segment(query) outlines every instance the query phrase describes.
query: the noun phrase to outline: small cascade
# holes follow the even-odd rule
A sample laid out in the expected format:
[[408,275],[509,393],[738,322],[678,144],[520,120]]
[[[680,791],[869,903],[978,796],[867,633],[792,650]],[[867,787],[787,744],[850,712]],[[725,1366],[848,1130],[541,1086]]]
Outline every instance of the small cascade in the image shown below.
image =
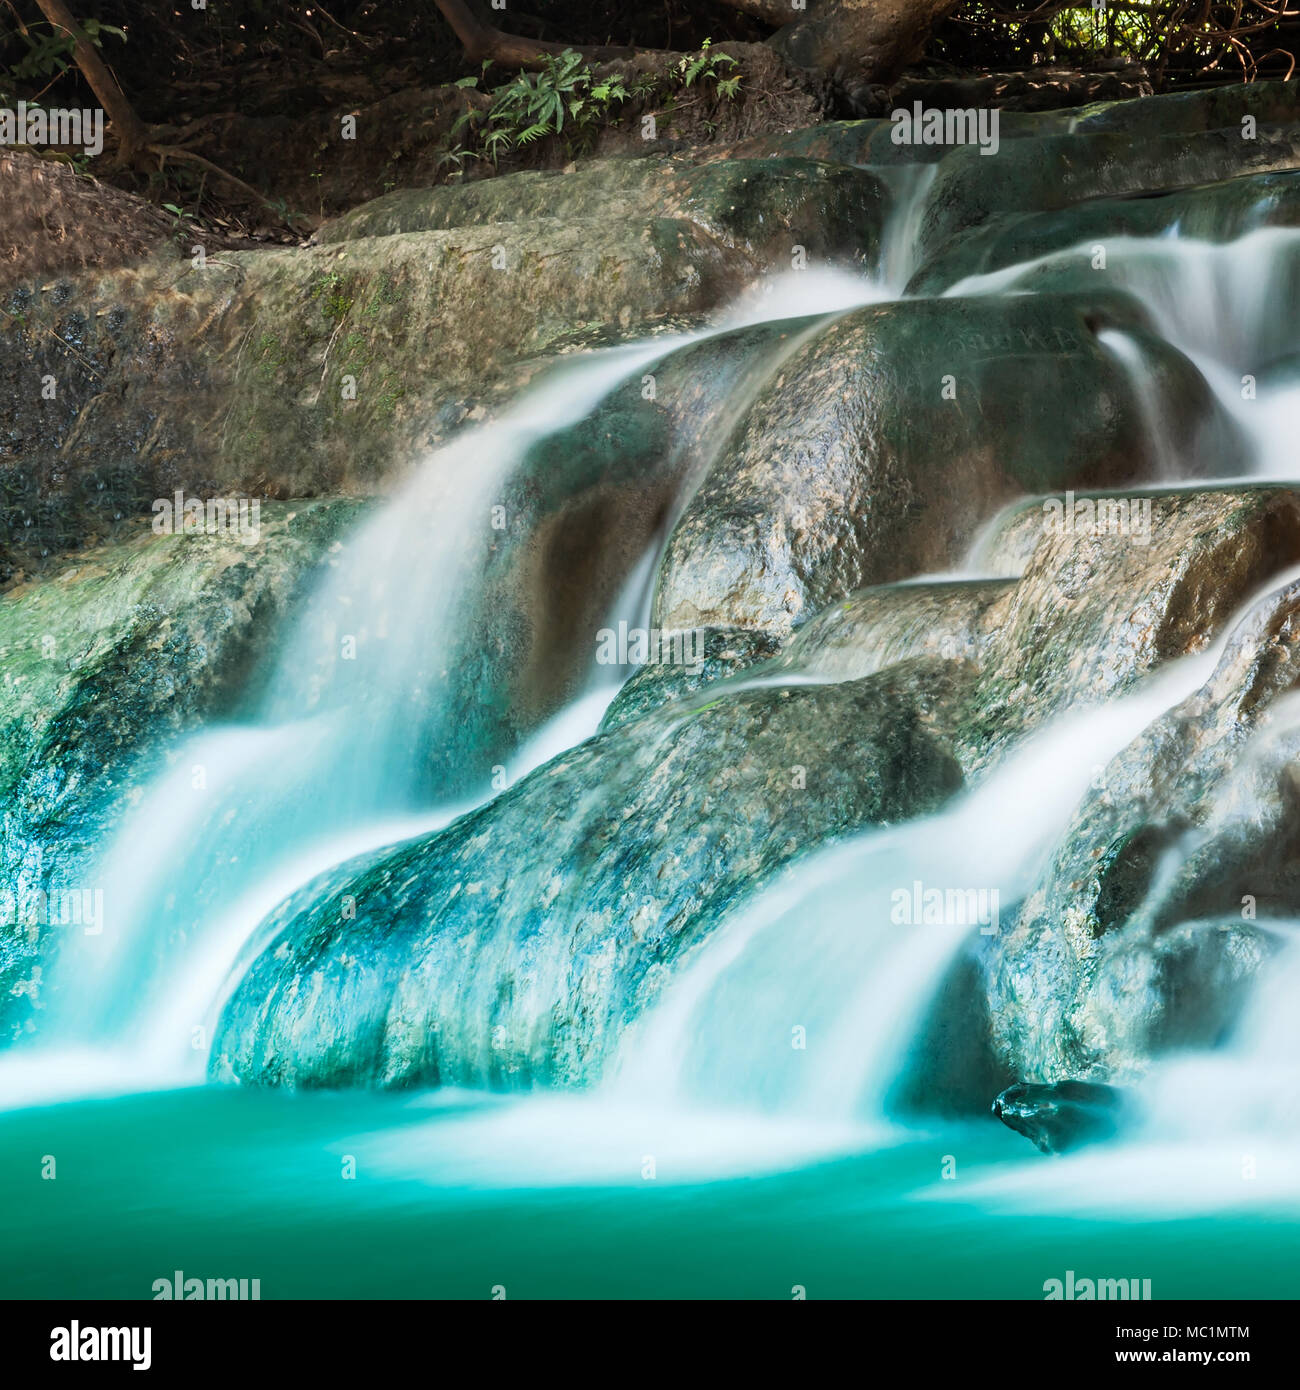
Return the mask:
[[733,1106],[835,1121],[880,1120],[932,999],[958,956],[986,935],[1002,930],[1099,766],[1118,753],[1153,720],[1200,686],[1213,668],[1214,653],[1184,659],[1111,706],[1074,713],[1032,740],[949,811],[929,819],[869,833],[811,859],[724,923],[647,1017],[629,1033],[609,1083],[614,1095],[637,1095],[663,1105]]
[[625,378],[686,339],[647,343],[594,355],[546,380],[496,423],[467,432],[433,455],[349,543],[289,635],[256,725],[208,731],[190,742],[128,820],[102,866],[104,921],[100,935],[72,937],[59,964],[63,982],[61,1033],[119,1036],[149,1011],[149,993],[170,977],[165,961],[190,956],[209,927],[264,882],[281,883],[287,867],[350,834],[367,847],[375,840],[366,825],[415,815],[452,799],[439,793],[432,743],[448,701],[448,674],[441,665],[492,535],[487,522],[498,491],[533,440],[580,419]]
[[1138,344],[1131,335],[1117,330],[1103,330],[1096,335],[1098,339],[1122,364],[1132,386],[1152,464],[1152,481],[1175,481],[1179,475],[1179,461],[1172,445],[1173,433],[1162,398],[1155,386],[1151,367]]
[[1225,1138],[1256,1139],[1293,1144],[1300,1131],[1300,1012],[1294,1007],[1300,994],[1300,923],[1270,922],[1266,927],[1275,940],[1275,953],[1263,970],[1229,1043],[1219,1051],[1173,1058],[1156,1068],[1141,1088],[1144,1135],[1193,1139],[1210,1131]]
[[480,617],[475,594],[492,542],[490,509],[532,445],[586,418],[611,391],[679,348],[752,325],[796,317],[808,323],[754,363],[743,392],[720,408],[683,483],[684,496],[625,581],[607,621],[649,626],[656,569],[667,532],[751,398],[785,358],[831,317],[879,296],[873,283],[841,273],[811,272],[766,280],[713,327],[584,355],[551,371],[495,423],[468,430],[429,457],[347,543],[287,635],[255,722],[207,730],[183,745],[124,822],[101,867],[103,930],[69,938],[56,968],[60,995],[44,1038],[59,1048],[112,1041],[118,1077],[198,1076],[205,1059],[206,1028],[248,936],[274,905],[328,867],[438,827],[592,733],[628,671],[597,664],[594,632],[588,671],[577,675],[578,695],[519,748],[496,751],[505,778],[466,796],[453,766],[456,730],[448,725],[457,675],[449,659],[468,612]]
[[[1240,469],[1222,468],[1223,473],[1249,470],[1272,477],[1294,479],[1298,468],[1289,441],[1300,414],[1300,366],[1295,359],[1294,324],[1300,312],[1300,229],[1263,226],[1226,243],[1180,236],[1176,227],[1163,237],[1107,237],[1103,246],[1093,241],[994,271],[966,277],[943,292],[948,296],[1020,293],[1079,288],[1081,277],[1132,293],[1147,307],[1158,335],[1184,354],[1201,372],[1223,407],[1249,441],[1250,455]],[[1137,350],[1129,344],[1129,360],[1134,363],[1133,380],[1151,397],[1150,372],[1136,368]],[[1115,333],[1106,336],[1113,351],[1122,352]],[[1099,249],[1105,252],[1104,269],[1097,259]]]
[[876,279],[896,298],[901,298],[919,265],[919,235],[927,198],[938,172],[938,163],[924,164],[874,165],[860,166],[873,174],[884,184],[890,195],[891,205],[884,229]]

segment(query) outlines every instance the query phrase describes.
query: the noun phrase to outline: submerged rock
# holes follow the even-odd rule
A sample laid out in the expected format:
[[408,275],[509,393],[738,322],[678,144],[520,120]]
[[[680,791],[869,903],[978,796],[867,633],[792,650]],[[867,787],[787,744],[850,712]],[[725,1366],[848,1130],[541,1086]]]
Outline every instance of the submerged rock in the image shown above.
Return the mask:
[[999,1094],[992,1106],[993,1113],[1006,1125],[1029,1138],[1041,1152],[1057,1154],[1113,1137],[1122,1124],[1125,1103],[1122,1094],[1111,1086],[1074,1080],[1067,1080],[1051,1085],[1015,1084]]

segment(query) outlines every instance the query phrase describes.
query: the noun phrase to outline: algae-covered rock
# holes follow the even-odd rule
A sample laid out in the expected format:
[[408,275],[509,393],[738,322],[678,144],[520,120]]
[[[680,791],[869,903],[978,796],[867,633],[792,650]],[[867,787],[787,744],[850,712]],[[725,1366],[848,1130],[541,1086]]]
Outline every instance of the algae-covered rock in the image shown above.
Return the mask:
[[981,557],[998,572],[1032,546],[1015,583],[982,613],[982,678],[965,734],[985,763],[1005,749],[1008,732],[1024,729],[1026,717],[1039,724],[1077,704],[1097,704],[1130,691],[1141,676],[1178,657],[1203,652],[1271,576],[1300,560],[1300,491],[1286,486],[1253,485],[1227,489],[1143,491],[1037,499],[1011,508],[985,542]]
[[946,582],[898,584],[865,589],[830,607],[802,627],[783,651],[776,667],[831,680],[858,679],[911,657],[928,656],[979,663],[994,628],[985,619],[990,608],[1005,595],[1013,579],[955,579]]
[[211,719],[247,708],[256,695],[260,659],[358,510],[354,501],[266,505],[260,512],[260,535],[249,541],[232,534],[154,535],[92,552],[51,579],[23,585],[0,597],[0,886],[7,919],[0,923],[0,1017],[9,1028],[21,1027],[36,996],[12,991],[20,975],[48,957],[49,922],[29,910],[37,896],[79,883],[81,868],[98,849],[147,781],[162,771],[176,742]]
[[[287,497],[376,491],[423,450],[507,397],[530,362],[597,336],[611,343],[668,331],[721,309],[760,273],[801,264],[866,263],[877,256],[882,203],[879,185],[866,173],[800,161],[700,167],[651,160],[602,163],[571,175],[518,175],[460,188],[397,194],[358,210],[329,243],[303,249],[196,253],[183,262],[158,257],[139,267],[12,287],[0,327],[0,476],[9,498],[0,513],[0,565],[8,548],[28,560],[78,547],[87,535],[181,487],[194,494]],[[630,175],[639,175],[637,215],[610,215],[629,195]],[[39,387],[51,377],[58,393],[49,399]]]
[[1032,140],[1009,140],[992,159],[983,156],[978,147],[968,145],[951,150],[941,163],[926,201],[918,238],[926,260],[952,239],[1009,210],[1048,212],[1092,199],[1121,197],[1212,183],[1242,175],[1300,168],[1300,132],[1293,126],[1260,126],[1254,139],[1243,138],[1242,129],[1213,129],[1197,133],[1155,134],[1135,141],[1129,132],[1063,133]]
[[524,172],[452,187],[398,191],[378,199],[323,227],[315,239],[325,244],[365,237],[482,226],[558,217],[569,221],[604,218],[615,205],[621,219],[681,218],[695,224],[711,236],[751,257],[756,270],[791,262],[796,244],[817,260],[851,265],[874,262],[888,200],[885,188],[873,174],[855,168],[796,157],[695,162],[686,158],[649,158],[596,161],[563,173]]

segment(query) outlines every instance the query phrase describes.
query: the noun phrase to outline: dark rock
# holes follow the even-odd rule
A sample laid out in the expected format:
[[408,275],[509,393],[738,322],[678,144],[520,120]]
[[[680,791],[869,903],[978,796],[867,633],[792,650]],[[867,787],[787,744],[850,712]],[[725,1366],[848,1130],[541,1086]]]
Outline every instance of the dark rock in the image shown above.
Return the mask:
[[1003,1091],[993,1102],[992,1110],[1004,1124],[1029,1138],[1041,1152],[1058,1154],[1113,1137],[1123,1123],[1124,1101],[1122,1093],[1110,1086],[1075,1080],[1067,1080],[1052,1085],[1016,1084]]
[[670,540],[659,577],[657,627],[760,627],[784,634],[861,587],[954,567],[979,529],[1000,507],[1026,492],[1108,486],[1150,475],[1154,467],[1132,381],[1096,335],[1104,327],[1123,327],[1140,338],[1154,368],[1154,389],[1168,401],[1167,418],[1180,435],[1171,450],[1191,476],[1221,458],[1224,422],[1199,371],[1145,330],[1135,304],[1123,297],[1100,295],[914,301],[871,306],[841,317],[795,352],[757,398],[729,448],[702,484]]

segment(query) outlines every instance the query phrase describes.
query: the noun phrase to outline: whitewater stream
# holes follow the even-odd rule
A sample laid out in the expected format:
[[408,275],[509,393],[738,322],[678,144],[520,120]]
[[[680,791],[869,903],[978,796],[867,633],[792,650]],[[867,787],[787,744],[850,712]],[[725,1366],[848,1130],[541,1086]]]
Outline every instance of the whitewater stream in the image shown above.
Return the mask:
[[[793,319],[797,330],[751,363],[746,381],[683,473],[675,510],[625,576],[604,626],[646,628],[666,537],[747,404],[799,346],[855,307],[898,299],[915,267],[912,246],[932,170],[892,171],[898,210],[876,270],[773,276],[704,329],[566,357],[493,421],[460,433],[359,521],[268,666],[256,715],[197,735],[159,772],[102,856],[103,930],[72,936],[57,963],[57,1002],[38,1039],[0,1053],[0,1170],[8,1180],[55,1155],[58,1183],[7,1215],[4,1293],[147,1297],[152,1280],[175,1269],[260,1277],[263,1296],[616,1296],[940,1296],[1039,1297],[1043,1279],[1070,1270],[1151,1278],[1160,1295],[1272,1296],[1300,1236],[1296,1011],[1300,948],[1289,948],[1222,1049],[1172,1061],[1142,1082],[1143,1123],[1102,1148],[1051,1160],[993,1120],[930,1118],[899,1101],[937,996],[960,954],[1011,918],[1096,773],[1157,718],[1204,684],[1222,648],[1168,663],[1110,704],[1064,710],[940,813],[863,832],[807,857],[729,912],[624,1035],[598,1083],[582,1091],[499,1094],[462,1090],[288,1094],[205,1081],[217,1021],[263,940],[257,930],[276,905],[330,867],[442,827],[593,735],[629,669],[590,662],[567,676],[572,698],[522,737],[469,755],[459,744],[456,640],[494,641],[478,596],[491,542],[482,523],[531,447],[573,425],[674,352],[739,327]],[[1225,479],[1299,479],[1300,389],[1291,381],[1242,382],[1279,351],[1267,285],[1300,255],[1300,232],[1265,227],[1223,244],[1180,234],[1111,241],[1109,274],[1144,303],[1161,336],[1199,367],[1242,441]],[[1030,295],[1089,259],[1091,244],[958,281],[948,296]],[[1133,338],[1109,329],[1100,340],[1134,381],[1158,486],[1172,480],[1160,453],[1168,432]],[[980,920],[929,924],[898,885],[981,884]]]

